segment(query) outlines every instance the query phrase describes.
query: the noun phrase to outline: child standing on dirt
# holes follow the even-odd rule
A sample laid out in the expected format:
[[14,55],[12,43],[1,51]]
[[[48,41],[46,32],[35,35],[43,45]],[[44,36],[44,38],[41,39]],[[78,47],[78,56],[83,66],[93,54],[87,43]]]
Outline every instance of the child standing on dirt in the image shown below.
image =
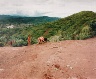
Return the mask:
[[29,34],[27,39],[28,43],[28,46],[31,45],[31,36]]

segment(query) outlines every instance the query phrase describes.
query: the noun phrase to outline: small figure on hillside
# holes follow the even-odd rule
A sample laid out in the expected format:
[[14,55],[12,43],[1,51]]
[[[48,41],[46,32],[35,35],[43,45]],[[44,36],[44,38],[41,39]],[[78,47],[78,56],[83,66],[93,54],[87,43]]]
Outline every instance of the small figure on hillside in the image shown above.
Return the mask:
[[47,42],[47,38],[45,38],[42,36],[38,38],[38,44],[43,44],[41,43]]
[[31,36],[29,34],[27,39],[28,43],[28,46],[31,45]]
[[15,40],[11,40],[7,42],[7,45],[12,46],[14,43],[15,45]]

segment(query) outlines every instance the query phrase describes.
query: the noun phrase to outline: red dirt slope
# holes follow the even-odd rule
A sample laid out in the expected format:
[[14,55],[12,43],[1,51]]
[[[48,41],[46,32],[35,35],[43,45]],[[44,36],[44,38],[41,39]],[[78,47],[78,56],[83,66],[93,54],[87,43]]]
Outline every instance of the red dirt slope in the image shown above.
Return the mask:
[[86,40],[68,40],[54,43],[50,42],[43,44],[38,45],[38,44],[33,45],[29,46],[21,47],[1,47],[0,50],[0,79],[96,79],[96,37]]

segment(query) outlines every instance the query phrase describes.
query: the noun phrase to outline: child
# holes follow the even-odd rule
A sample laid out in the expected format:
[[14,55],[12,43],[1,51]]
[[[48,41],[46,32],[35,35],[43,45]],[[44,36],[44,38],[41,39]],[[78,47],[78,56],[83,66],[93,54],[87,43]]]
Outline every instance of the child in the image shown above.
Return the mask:
[[28,35],[28,40],[27,38],[28,44],[28,46],[31,45],[31,37],[32,36]]

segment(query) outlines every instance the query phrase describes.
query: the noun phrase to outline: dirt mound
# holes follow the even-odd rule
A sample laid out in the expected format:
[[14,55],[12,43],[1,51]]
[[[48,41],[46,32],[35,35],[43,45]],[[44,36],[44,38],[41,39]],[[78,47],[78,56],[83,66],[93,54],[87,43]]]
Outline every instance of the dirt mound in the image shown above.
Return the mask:
[[84,40],[68,40],[59,42],[55,42],[55,43],[50,42],[43,44],[37,44],[29,46],[21,47],[1,47],[0,50],[0,79],[96,79],[96,38],[90,38],[92,39]]

